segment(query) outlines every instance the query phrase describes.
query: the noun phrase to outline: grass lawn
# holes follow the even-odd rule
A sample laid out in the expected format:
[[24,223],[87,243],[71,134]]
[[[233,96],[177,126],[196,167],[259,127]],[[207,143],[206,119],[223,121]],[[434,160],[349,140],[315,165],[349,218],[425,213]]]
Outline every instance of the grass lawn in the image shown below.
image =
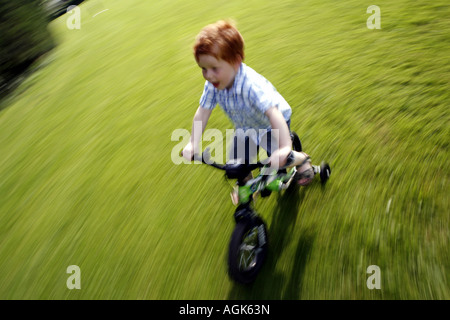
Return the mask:
[[[0,107],[0,299],[450,299],[449,280],[450,261],[449,240],[450,39],[449,30],[450,7],[448,1],[438,0],[429,5],[407,0],[376,2],[381,10],[381,29],[369,30],[366,25],[368,4],[353,0],[342,2],[328,0],[312,1],[127,1],[89,0],[81,4],[81,30],[71,30],[66,27],[67,14],[48,25],[59,46],[36,65],[37,69]],[[299,134],[305,151],[312,156],[313,162],[328,161],[333,169],[330,181],[324,188],[318,183],[257,201],[256,208],[269,226],[270,251],[265,265],[253,286],[244,287],[231,282],[226,273],[227,246],[233,227],[233,206],[228,195],[230,188],[221,173],[203,165],[174,165],[170,152],[180,142],[170,139],[175,129],[189,129],[205,82],[192,54],[192,44],[201,27],[223,18],[234,18],[246,42],[246,63],[271,81],[293,108],[291,128]],[[222,111],[216,107],[207,126],[224,132],[232,126]],[[76,264],[81,270],[81,290],[68,290],[66,268]],[[367,289],[368,266],[380,266],[381,290]]]

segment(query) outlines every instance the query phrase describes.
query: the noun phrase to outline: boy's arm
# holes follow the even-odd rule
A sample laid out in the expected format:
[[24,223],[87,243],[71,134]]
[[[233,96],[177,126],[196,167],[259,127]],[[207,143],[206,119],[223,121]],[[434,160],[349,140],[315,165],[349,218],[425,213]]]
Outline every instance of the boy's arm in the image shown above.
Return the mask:
[[193,156],[199,152],[198,147],[201,137],[206,126],[210,116],[213,110],[203,108],[199,106],[194,116],[193,121],[190,140],[189,144],[183,149],[182,154],[187,160],[192,160]]
[[270,107],[265,113],[269,120],[271,124],[272,129],[272,133],[278,140],[279,144],[279,148],[276,150],[272,150],[273,152],[270,158],[271,166],[279,168],[285,165],[288,156],[292,150],[292,143],[289,130],[283,115],[276,107]]

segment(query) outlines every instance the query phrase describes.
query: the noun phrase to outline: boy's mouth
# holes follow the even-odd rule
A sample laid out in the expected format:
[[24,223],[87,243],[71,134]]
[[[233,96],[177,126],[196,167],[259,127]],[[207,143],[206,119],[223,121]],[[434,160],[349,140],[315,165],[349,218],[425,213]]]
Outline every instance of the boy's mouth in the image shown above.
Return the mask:
[[219,86],[219,82],[212,82],[213,86],[216,88]]

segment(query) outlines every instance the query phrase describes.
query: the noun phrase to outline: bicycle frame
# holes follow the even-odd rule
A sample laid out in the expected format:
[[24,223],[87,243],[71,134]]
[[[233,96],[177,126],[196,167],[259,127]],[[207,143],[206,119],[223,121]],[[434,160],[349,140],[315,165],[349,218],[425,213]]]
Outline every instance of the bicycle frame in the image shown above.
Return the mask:
[[[227,179],[236,179],[237,183],[231,195],[233,202],[237,207],[234,213],[235,227],[231,236],[228,253],[228,271],[231,278],[239,283],[248,284],[254,281],[262,266],[267,255],[268,248],[267,225],[253,208],[252,203],[258,193],[263,197],[269,196],[272,191],[280,191],[289,187],[292,181],[298,181],[301,174],[297,174],[297,167],[284,167],[278,170],[271,169],[270,165],[259,162],[255,164],[232,164],[220,165],[211,160],[208,147],[201,155],[195,154],[192,159],[224,171]],[[314,175],[320,173],[322,184],[327,181],[331,172],[328,163],[323,163],[320,167],[313,166]],[[301,153],[301,143],[294,131],[291,135],[293,142],[293,149]],[[251,172],[260,167],[260,171],[255,178],[251,177]],[[308,156],[303,163],[300,167],[309,160]]]
[[264,166],[258,176],[248,181],[243,185],[238,185],[239,204],[245,204],[251,201],[253,195],[265,190],[272,191],[279,191],[288,188],[296,172],[296,168],[294,167],[287,169],[280,169],[277,173],[271,172],[273,173],[266,174],[264,171],[268,169],[268,167]]
[[[281,168],[276,172],[270,169],[268,165],[260,162],[256,162],[258,163],[247,166],[247,170],[252,171],[258,168],[262,168],[260,172],[256,177],[244,182],[238,180],[238,209],[244,207],[248,207],[255,194],[262,192],[265,190],[270,191],[279,191],[288,188],[293,179],[294,176],[297,171],[295,167],[288,168],[286,167]],[[224,165],[220,165],[212,162],[207,148],[203,153],[201,157],[195,155],[194,159],[219,169],[226,171],[228,166]]]

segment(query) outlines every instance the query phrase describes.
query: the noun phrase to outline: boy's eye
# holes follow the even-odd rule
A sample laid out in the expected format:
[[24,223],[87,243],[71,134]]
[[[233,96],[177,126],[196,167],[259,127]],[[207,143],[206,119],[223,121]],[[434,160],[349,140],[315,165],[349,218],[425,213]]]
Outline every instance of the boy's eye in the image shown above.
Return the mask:
[[[217,67],[211,67],[210,70],[211,70],[216,73],[217,73],[219,68]],[[201,68],[203,73],[206,73],[208,69],[204,67]]]

